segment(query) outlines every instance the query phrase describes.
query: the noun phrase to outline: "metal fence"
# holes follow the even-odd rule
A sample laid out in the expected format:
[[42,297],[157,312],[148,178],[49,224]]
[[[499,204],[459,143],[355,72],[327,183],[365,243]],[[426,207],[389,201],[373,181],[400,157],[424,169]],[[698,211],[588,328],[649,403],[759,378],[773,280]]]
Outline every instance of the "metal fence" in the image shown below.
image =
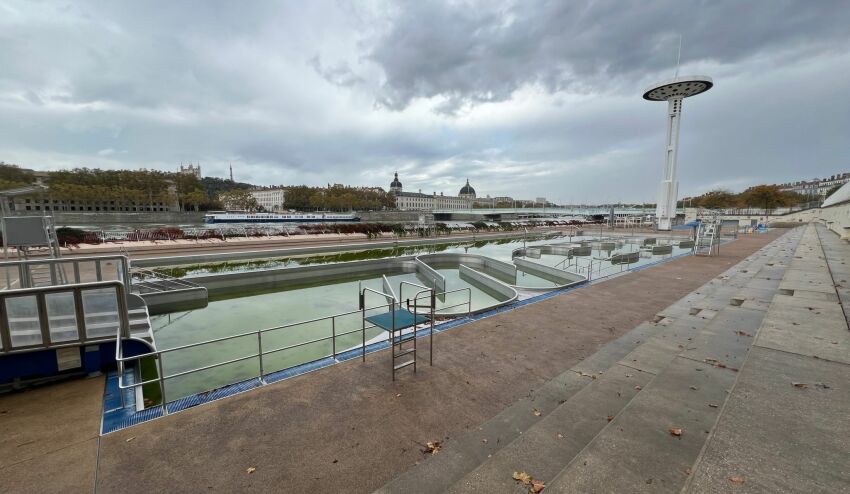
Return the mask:
[[[282,352],[320,343],[330,344],[329,352],[314,358],[310,361],[320,360],[329,357],[335,359],[343,352],[360,349],[361,359],[365,361],[367,345],[367,331],[379,327],[365,322],[364,314],[379,311],[388,311],[400,305],[399,300],[384,304],[380,304],[352,311],[232,335],[127,357],[123,355],[122,341],[119,334],[114,355],[118,366],[118,384],[123,401],[123,390],[133,389],[149,385],[157,385],[161,395],[161,406],[163,414],[168,414],[167,406],[168,400],[166,381],[241,362],[256,360],[258,364],[258,371],[255,376],[261,386],[267,384],[265,378],[269,373],[283,370],[289,367],[278,369],[267,366],[268,357]],[[176,353],[192,349],[209,348],[222,343],[232,343],[244,339],[241,346],[252,348],[248,353],[231,358],[166,374],[163,364],[163,358]],[[138,362],[150,358],[156,361],[157,377],[132,383],[125,382],[124,377],[125,370],[129,362]],[[309,332],[324,331],[324,335],[295,343],[280,346],[274,345],[272,334],[276,332],[290,332],[305,327]],[[467,302],[439,308],[436,312],[467,305],[467,315],[471,314],[472,308],[471,291],[468,287],[436,294],[445,296],[459,292],[468,291]],[[347,345],[340,350],[338,340],[360,332],[360,345]],[[356,315],[360,326],[351,330],[351,322]]]

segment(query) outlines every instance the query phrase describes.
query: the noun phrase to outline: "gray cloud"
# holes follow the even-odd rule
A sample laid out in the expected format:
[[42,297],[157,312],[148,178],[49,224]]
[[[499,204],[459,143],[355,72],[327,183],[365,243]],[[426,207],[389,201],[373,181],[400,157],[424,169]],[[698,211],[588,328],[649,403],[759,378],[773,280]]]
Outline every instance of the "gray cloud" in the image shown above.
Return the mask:
[[456,193],[467,176],[480,193],[584,202],[654,200],[662,157],[664,104],[645,102],[639,97],[647,84],[672,76],[679,33],[684,35],[682,71],[711,74],[717,85],[709,93],[686,101],[682,129],[680,189],[684,195],[719,186],[741,188],[752,183],[790,180],[847,170],[850,83],[840,75],[850,72],[850,11],[843,2],[761,1],[743,3],[730,1],[551,2],[545,1],[396,2],[352,3],[328,0],[283,5],[273,2],[84,2],[62,3],[11,1],[0,3],[0,159],[38,168],[82,166],[175,169],[180,162],[200,162],[206,174],[225,176],[231,161],[238,179],[260,184],[337,182],[386,186],[396,169],[409,189]]
[[593,2],[509,2],[496,6],[489,2],[470,3],[403,2],[393,26],[367,56],[382,67],[386,76],[379,99],[387,108],[402,109],[415,97],[445,96],[448,103],[440,110],[449,112],[463,104],[507,100],[518,89],[527,84],[539,84],[549,91],[604,92],[613,89],[633,91],[633,82],[674,65],[679,34],[684,36],[684,56],[687,63],[734,64],[773,51],[787,51],[797,59],[814,51],[847,47],[850,12],[845,2],[760,1],[743,3],[734,0],[703,2],[672,0],[627,2],[612,0]]

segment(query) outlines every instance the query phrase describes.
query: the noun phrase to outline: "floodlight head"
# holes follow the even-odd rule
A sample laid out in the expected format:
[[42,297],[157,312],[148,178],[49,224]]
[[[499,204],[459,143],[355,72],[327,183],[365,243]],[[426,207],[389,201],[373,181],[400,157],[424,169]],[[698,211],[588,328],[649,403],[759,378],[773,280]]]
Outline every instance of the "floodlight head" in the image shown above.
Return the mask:
[[713,86],[713,82],[711,78],[707,76],[682,76],[650,86],[643,94],[643,98],[650,101],[667,101],[672,98],[684,98],[697,95],[708,90]]

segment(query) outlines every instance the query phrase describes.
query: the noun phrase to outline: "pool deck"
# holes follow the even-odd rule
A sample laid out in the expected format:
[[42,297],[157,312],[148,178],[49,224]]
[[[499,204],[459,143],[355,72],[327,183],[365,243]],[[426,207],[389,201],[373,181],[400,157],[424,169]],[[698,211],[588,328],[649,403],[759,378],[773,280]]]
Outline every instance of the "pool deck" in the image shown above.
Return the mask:
[[[420,365],[419,373],[401,372],[393,384],[386,351],[368,355],[366,364],[353,360],[97,438],[103,390],[102,378],[75,381],[0,398],[0,492],[375,492],[528,492],[511,479],[512,471],[524,470],[547,483],[546,492],[778,492],[782,491],[843,492],[850,486],[847,404],[850,400],[850,333],[839,300],[848,300],[850,246],[823,228],[813,226],[744,237],[721,248],[721,256],[680,258],[457,327],[435,337],[434,366]],[[441,441],[441,451],[434,455],[423,452],[428,441]],[[680,436],[671,436],[669,428],[683,428]]]

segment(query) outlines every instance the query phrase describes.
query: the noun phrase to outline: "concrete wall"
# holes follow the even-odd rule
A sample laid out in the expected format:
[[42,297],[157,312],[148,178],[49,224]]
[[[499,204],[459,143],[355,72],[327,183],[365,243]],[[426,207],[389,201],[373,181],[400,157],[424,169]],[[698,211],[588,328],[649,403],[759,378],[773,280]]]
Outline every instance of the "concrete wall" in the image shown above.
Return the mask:
[[850,239],[850,202],[849,202],[828,207],[803,211],[776,218],[777,222],[805,223],[811,221],[818,221],[823,223],[829,228],[835,232],[843,239]]
[[463,264],[459,264],[459,269],[460,277],[470,283],[496,293],[505,298],[498,306],[515,300],[518,296],[516,290],[496,279],[470,268]]
[[288,287],[363,276],[405,272],[416,272],[416,264],[412,256],[397,258],[345,262],[311,266],[304,266],[263,270],[238,273],[223,273],[192,277],[191,282],[209,289],[210,295],[232,294],[249,290]]
[[[86,212],[72,212],[54,211],[52,215],[57,226],[93,225],[156,224],[181,225],[197,223],[202,223],[204,212],[96,212],[92,213]],[[40,215],[35,211],[14,211],[10,213],[15,216],[25,216]]]
[[560,283],[560,288],[587,281],[587,278],[581,275],[530,261],[522,259],[514,259],[514,263],[519,269],[554,281],[555,280]]
[[410,211],[366,211],[358,213],[358,215],[362,222],[418,222],[420,214],[424,214],[433,217],[430,212]]

